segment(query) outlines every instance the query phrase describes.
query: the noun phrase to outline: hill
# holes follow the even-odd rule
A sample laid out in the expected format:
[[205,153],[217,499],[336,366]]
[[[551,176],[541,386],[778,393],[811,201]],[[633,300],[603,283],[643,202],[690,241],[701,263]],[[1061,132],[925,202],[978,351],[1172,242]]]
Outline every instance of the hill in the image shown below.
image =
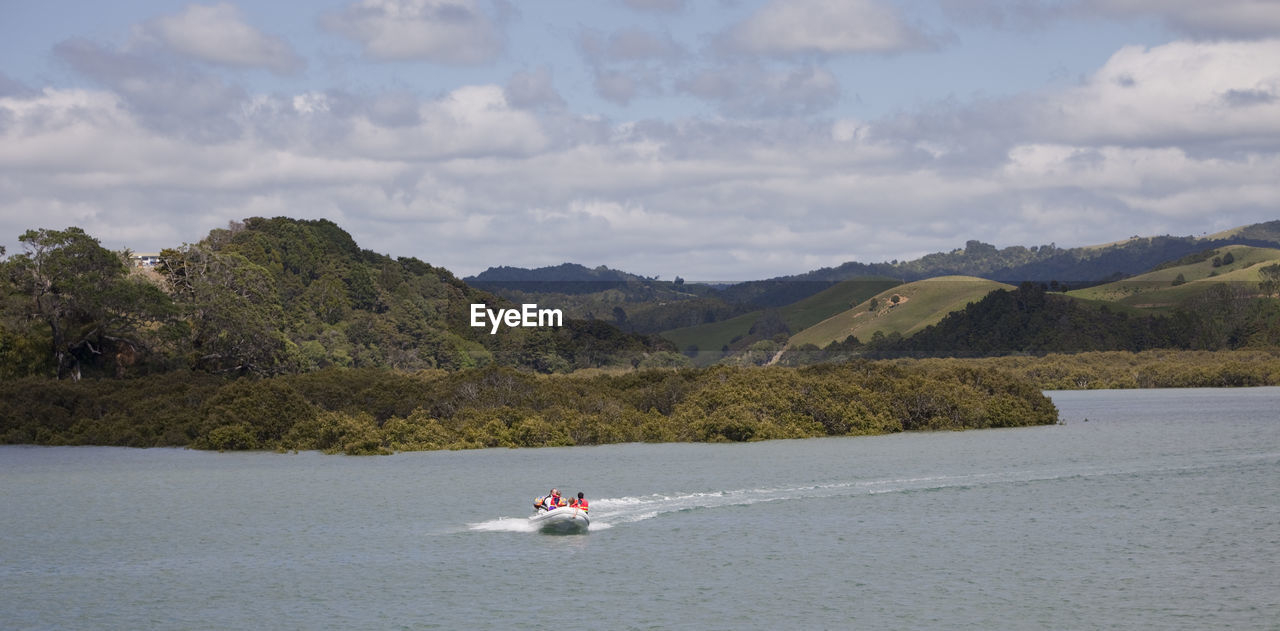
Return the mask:
[[1011,285],[969,276],[945,276],[909,283],[882,292],[850,309],[837,314],[799,332],[790,338],[790,345],[797,346],[807,344],[823,347],[852,335],[863,341],[871,340],[877,333],[886,336],[895,333],[907,337],[939,321],[949,313],[963,308],[968,304],[979,300],[995,289],[1012,289]]
[[[118,375],[186,369],[215,373],[263,376],[305,372],[330,367],[455,370],[497,364],[545,372],[564,372],[578,368],[633,365],[651,353],[674,348],[662,341],[625,333],[602,321],[563,319],[557,325],[473,327],[471,305],[482,303],[492,309],[516,307],[503,299],[471,287],[446,270],[413,258],[395,258],[360,248],[346,231],[329,221],[255,217],[212,231],[201,242],[163,250],[154,274],[128,273],[121,256],[108,252],[80,229],[30,231],[23,239],[38,247],[5,261],[3,279],[24,279],[51,269],[50,276],[37,283],[11,282],[0,285],[0,374]],[[50,286],[56,295],[45,296],[40,319],[27,318],[28,298]]]
[[727,301],[748,303],[758,307],[781,306],[822,290],[837,282],[853,277],[875,275],[899,279],[906,282],[948,275],[972,276],[1014,284],[1025,281],[1088,284],[1123,278],[1146,272],[1163,263],[1210,249],[1235,245],[1280,248],[1280,220],[1240,227],[1201,238],[1165,236],[1145,237],[1136,236],[1103,245],[1061,248],[1054,244],[998,248],[977,240],[967,241],[965,247],[926,255],[915,260],[874,263],[848,262],[835,267],[822,268],[801,274],[736,284],[725,289],[721,296]]
[[1067,292],[1071,297],[1112,302],[1137,308],[1165,310],[1184,305],[1224,284],[1254,287],[1261,279],[1258,269],[1280,260],[1280,249],[1234,245],[1206,250],[1157,267],[1157,269],[1122,280]]
[[650,280],[643,277],[602,266],[591,268],[572,263],[564,263],[560,265],[531,269],[505,266],[489,268],[477,275],[464,278],[464,282],[473,287],[495,292],[506,289],[530,293],[587,294],[623,287],[630,283],[644,283]]
[[567,263],[559,266],[530,269],[508,267],[490,268],[481,274],[467,279],[468,284],[484,289],[519,304],[530,303],[554,305],[572,318],[605,321],[625,331],[644,334],[655,334],[670,329],[720,321],[749,311],[749,307],[728,304],[718,297],[719,288],[702,284],[686,284],[681,278],[668,282],[601,267],[593,268]]
[[[578,317],[602,319],[632,332],[657,333],[703,365],[751,349],[757,362],[782,348],[812,344],[821,347],[854,335],[861,345],[876,337],[909,337],[994,290],[1030,280],[1064,291],[1076,285],[1069,295],[1095,307],[1105,302],[1117,313],[1138,309],[1171,311],[1234,281],[1258,283],[1258,264],[1273,260],[1280,249],[1280,220],[1237,228],[1205,237],[1136,236],[1101,245],[1064,249],[1055,245],[996,247],[973,239],[962,248],[927,255],[915,260],[872,263],[851,262],[798,275],[719,286],[659,281],[612,270],[569,265],[533,270],[494,267],[489,281],[506,280],[494,290],[516,301],[552,300],[565,305]],[[570,277],[584,289],[607,275],[615,283],[606,290],[563,295],[515,290],[550,286]],[[866,279],[874,278],[883,284],[872,293]],[[875,295],[905,282],[898,291]]]
[[1256,245],[1275,244],[1280,243],[1280,220],[1243,226],[1216,233],[1205,238],[1209,242],[1226,242],[1230,241],[1249,242]]
[[736,350],[754,342],[805,329],[839,312],[865,301],[880,292],[900,284],[896,280],[879,277],[866,277],[846,280],[793,303],[774,309],[759,309],[722,321],[664,331],[661,335],[672,342],[682,351],[703,354],[696,355],[704,362],[718,358],[720,352]]
[[1111,350],[1140,351],[1155,349],[1204,350],[1274,349],[1280,342],[1280,300],[1256,297],[1226,283],[1216,283],[1187,304],[1163,313],[1047,292],[1044,284],[1024,283],[1015,290],[999,290],[945,317],[938,323],[906,339],[888,339],[869,343],[872,355],[982,356],[1015,353],[1068,353]]

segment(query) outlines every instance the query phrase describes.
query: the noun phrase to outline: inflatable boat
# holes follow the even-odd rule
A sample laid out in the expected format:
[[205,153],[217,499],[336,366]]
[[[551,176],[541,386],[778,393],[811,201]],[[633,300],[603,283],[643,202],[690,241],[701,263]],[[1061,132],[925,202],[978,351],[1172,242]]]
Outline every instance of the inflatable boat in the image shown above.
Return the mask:
[[534,515],[529,518],[530,523],[539,531],[550,533],[567,533],[586,532],[590,523],[587,512],[574,507],[561,507],[550,510],[539,509]]

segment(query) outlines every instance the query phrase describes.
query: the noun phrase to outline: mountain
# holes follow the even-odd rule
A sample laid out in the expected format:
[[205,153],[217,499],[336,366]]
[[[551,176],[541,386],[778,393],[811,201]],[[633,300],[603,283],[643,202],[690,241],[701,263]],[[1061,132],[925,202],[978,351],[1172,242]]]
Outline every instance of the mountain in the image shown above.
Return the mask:
[[[600,267],[593,269],[571,264],[533,270],[494,268],[469,280],[487,285],[511,300],[553,299],[579,317],[604,319],[626,330],[660,334],[700,364],[715,361],[750,348],[767,353],[768,348],[814,344],[823,347],[852,335],[866,344],[879,332],[881,336],[906,339],[992,292],[1029,280],[1089,303],[1108,303],[1117,314],[1136,309],[1175,309],[1231,280],[1259,282],[1258,263],[1268,261],[1280,246],[1280,220],[1236,228],[1204,237],[1133,237],[1102,245],[1064,249],[1054,245],[997,247],[973,239],[955,250],[927,255],[915,260],[872,263],[850,262],[797,275],[719,286],[659,281]],[[552,294],[535,291],[545,287],[576,292]]]
[[807,344],[824,347],[833,342],[841,341],[851,335],[863,341],[868,341],[879,335],[885,336],[895,334],[907,337],[939,321],[950,312],[956,311],[998,289],[1013,289],[1013,286],[971,276],[942,276],[901,285],[885,291],[845,311],[841,312],[795,334],[790,340],[792,347]]
[[1203,251],[1158,267],[1152,271],[1121,280],[1067,292],[1070,296],[1093,300],[1106,301],[1139,308],[1164,310],[1185,305],[1195,298],[1224,284],[1244,284],[1255,285],[1261,280],[1260,269],[1280,260],[1280,249],[1233,245]]
[[516,303],[552,304],[573,318],[603,320],[631,333],[654,334],[671,329],[718,321],[736,316],[750,310],[750,306],[730,304],[719,297],[720,288],[702,284],[686,283],[678,277],[673,281],[661,281],[600,266],[595,268],[566,263],[558,266],[530,269],[511,267],[492,267],[478,275],[465,279],[469,285],[492,292]]
[[778,308],[758,309],[730,319],[674,329],[662,332],[663,337],[673,342],[681,351],[711,353],[700,357],[708,360],[715,357],[714,353],[738,349],[757,341],[806,329],[836,314],[862,302],[882,291],[899,284],[897,280],[881,277],[867,277],[846,280],[795,302]]
[[585,294],[623,287],[630,283],[644,284],[654,280],[601,266],[590,268],[575,263],[564,263],[559,265],[532,269],[505,266],[491,267],[477,275],[464,278],[467,285],[491,291],[506,289],[532,293]]
[[1280,248],[1280,220],[1240,227],[1201,238],[1164,236],[1131,238],[1109,244],[1064,249],[1053,245],[996,247],[976,240],[969,240],[963,249],[929,254],[911,261],[872,263],[848,262],[832,268],[822,268],[801,274],[736,284],[725,289],[721,297],[729,303],[742,302],[761,307],[786,305],[847,278],[875,275],[896,278],[906,282],[947,275],[972,276],[1015,284],[1025,281],[1088,284],[1118,279],[1146,272],[1158,265],[1206,250],[1234,245]]
[[[154,269],[126,271],[120,258],[80,230],[32,232],[48,246],[0,263],[11,270],[54,270],[47,284],[57,291],[73,287],[77,292],[58,297],[41,321],[26,317],[29,294],[41,286],[5,282],[9,269],[0,278],[0,377],[41,373],[97,375],[192,370],[212,373],[262,376],[307,372],[328,367],[455,370],[496,364],[544,372],[565,372],[580,368],[636,365],[653,353],[675,349],[660,339],[623,332],[608,323],[541,312],[488,322],[500,309],[519,309],[509,301],[466,284],[446,270],[414,258],[389,256],[360,248],[349,234],[331,221],[253,217],[213,231],[200,242],[163,250]],[[48,344],[50,321],[56,330],[88,331],[91,337],[61,337]],[[492,311],[480,326],[474,326],[475,304]]]
[[[264,376],[338,367],[451,370],[496,364],[541,372],[566,372],[581,368],[687,364],[677,349],[703,363],[725,359],[749,363],[777,363],[785,348],[838,345],[841,353],[882,352],[970,353],[1159,348],[1272,348],[1280,343],[1276,295],[1280,284],[1280,222],[1250,225],[1204,237],[1138,237],[1094,247],[1065,250],[1051,246],[998,248],[973,240],[960,249],[905,262],[847,264],[802,275],[722,286],[659,280],[610,269],[569,264],[531,270],[492,268],[471,279],[487,292],[419,259],[384,255],[363,249],[334,222],[254,217],[212,231],[200,242],[164,250],[153,270],[126,269],[122,258],[79,229],[30,231],[22,236],[30,251],[0,260],[0,379],[50,373],[66,377],[140,374],[181,370]],[[496,319],[496,311],[533,303],[562,312],[563,322],[517,326]],[[1014,272],[1051,278],[1010,292],[995,281]],[[482,326],[475,326],[473,304],[495,311]],[[887,270],[887,275],[842,277],[852,271]],[[975,274],[941,274],[966,268]]]
[[1045,285],[1027,282],[1012,290],[997,291],[946,316],[938,323],[910,337],[869,343],[871,356],[977,356],[1014,353],[1070,353],[1092,351],[1140,351],[1156,349],[1206,350],[1273,349],[1280,343],[1280,301],[1264,299],[1234,289],[1228,284],[1218,283],[1185,307],[1162,313],[1046,292]]

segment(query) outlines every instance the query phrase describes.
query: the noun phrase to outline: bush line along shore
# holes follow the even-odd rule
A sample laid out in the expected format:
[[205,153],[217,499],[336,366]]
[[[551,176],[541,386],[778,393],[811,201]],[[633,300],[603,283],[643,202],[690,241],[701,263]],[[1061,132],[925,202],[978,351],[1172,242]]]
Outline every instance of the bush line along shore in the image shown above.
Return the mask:
[[221,450],[319,450],[330,453],[381,454],[419,450],[590,445],[629,442],[727,442],[1053,424],[1059,422],[1057,410],[1041,390],[1099,388],[1252,386],[1280,384],[1280,353],[1153,351],[1142,353],[1111,352],[970,359],[898,359],[800,367],[729,367],[542,375],[499,367],[452,372],[334,369],[255,380],[225,378],[196,372],[166,373],[126,380],[55,381],[33,377],[0,384],[0,442],[7,444],[175,447]]

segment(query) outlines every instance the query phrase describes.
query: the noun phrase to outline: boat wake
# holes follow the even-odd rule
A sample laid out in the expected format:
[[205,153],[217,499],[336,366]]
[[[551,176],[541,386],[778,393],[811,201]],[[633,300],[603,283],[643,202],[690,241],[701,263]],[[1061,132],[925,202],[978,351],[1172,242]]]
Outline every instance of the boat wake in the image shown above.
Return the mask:
[[[655,494],[596,499],[592,501],[591,531],[604,530],[620,525],[644,521],[664,515],[686,511],[751,505],[773,502],[966,489],[1005,484],[1024,484],[1099,477],[1175,473],[1224,466],[1237,466],[1241,462],[1234,460],[1230,462],[1214,462],[1191,465],[1171,465],[1167,463],[1148,463],[1116,468],[1094,468],[1086,465],[1059,469],[1014,470],[946,475],[868,479],[799,486]],[[468,525],[474,531],[509,532],[535,532],[536,528],[523,517],[506,517]],[[1245,460],[1274,461],[1280,454],[1262,454]]]
[[502,517],[497,519],[470,524],[468,526],[470,530],[486,532],[526,532],[531,533],[536,531],[535,526],[526,517]]

